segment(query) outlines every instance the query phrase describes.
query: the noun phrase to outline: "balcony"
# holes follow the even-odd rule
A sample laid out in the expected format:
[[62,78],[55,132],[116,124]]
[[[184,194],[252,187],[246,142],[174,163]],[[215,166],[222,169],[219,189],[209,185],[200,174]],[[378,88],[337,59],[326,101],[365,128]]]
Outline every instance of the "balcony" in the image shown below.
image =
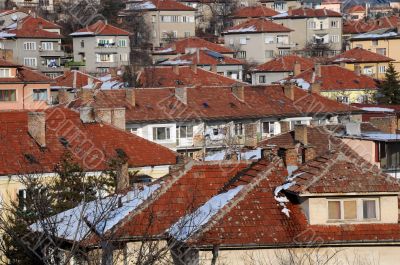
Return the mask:
[[53,67],[45,66],[39,66],[38,69],[39,70],[42,72],[46,73],[53,72],[62,72],[66,69],[62,66]]
[[277,42],[277,44],[276,44],[278,48],[290,48],[295,47],[296,44],[295,43],[281,42]]
[[60,50],[45,50],[39,49],[39,53],[41,57],[63,57],[64,55],[64,51]]

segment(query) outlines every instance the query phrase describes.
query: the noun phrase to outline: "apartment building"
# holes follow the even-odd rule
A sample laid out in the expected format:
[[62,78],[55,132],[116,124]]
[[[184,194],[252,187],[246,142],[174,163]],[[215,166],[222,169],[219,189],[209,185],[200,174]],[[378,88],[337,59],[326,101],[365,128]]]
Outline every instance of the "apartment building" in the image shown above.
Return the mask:
[[273,17],[274,22],[281,24],[293,30],[291,39],[295,44],[294,49],[298,51],[304,49],[307,45],[322,44],[326,45],[333,55],[339,53],[342,49],[342,18],[341,14],[331,10],[323,9],[318,9],[301,8],[297,9],[292,9]]
[[301,5],[301,1],[297,0],[260,0],[260,1],[262,4],[263,5],[274,10],[278,12],[286,12],[291,9],[293,9],[300,8],[302,4]]
[[272,59],[277,56],[281,56],[289,54],[292,48],[294,47],[292,37],[292,29],[263,18],[256,19],[251,19],[245,22],[227,29],[223,34],[225,42],[225,46],[236,51],[236,58],[258,63],[263,63]]
[[40,8],[47,11],[52,12],[54,11],[54,0],[15,0],[13,1],[18,7],[26,9],[35,9]]
[[246,146],[255,146],[261,139],[293,129],[296,124],[320,124],[337,123],[353,114],[359,114],[360,110],[325,98],[315,93],[310,93],[294,86],[283,86],[279,85],[251,87],[251,86],[232,85],[228,86],[198,86],[194,87],[180,86],[173,88],[148,88],[105,91],[79,98],[71,102],[68,107],[78,109],[89,102],[95,109],[107,106],[126,107],[126,129],[135,134],[149,140],[197,159],[203,159],[207,155],[231,148],[242,148]]
[[270,8],[260,5],[256,5],[254,6],[243,7],[239,9],[232,15],[233,21],[233,25],[235,26],[244,22],[249,19],[254,18],[268,18],[279,14],[280,13]]
[[69,35],[73,38],[74,61],[84,63],[83,69],[88,72],[93,73],[105,73],[110,71],[110,68],[118,68],[122,66],[129,65],[130,49],[130,45],[129,32],[111,25],[103,21],[97,21],[97,22],[85,28],[83,28]]
[[3,29],[0,33],[0,48],[3,49],[12,51],[13,57],[13,62],[39,70],[49,77],[54,78],[63,73],[64,69],[62,65],[61,59],[64,55],[61,45],[62,36],[60,32],[60,26],[57,25],[40,17],[27,16]]
[[52,81],[50,78],[29,68],[0,59],[0,110],[21,110],[30,109],[28,110],[44,109],[48,108],[51,103],[50,90],[50,85]]
[[392,62],[398,72],[400,69],[400,35],[397,28],[382,28],[369,32],[357,35],[349,39],[351,49],[352,48],[360,48],[391,58],[395,61]]
[[145,18],[145,20],[150,32],[150,36],[153,47],[161,47],[174,40],[195,36],[196,23],[195,18],[196,9],[173,0],[149,0],[147,1],[130,1],[127,3],[126,10],[127,11],[125,15],[129,16],[129,12],[142,12]]

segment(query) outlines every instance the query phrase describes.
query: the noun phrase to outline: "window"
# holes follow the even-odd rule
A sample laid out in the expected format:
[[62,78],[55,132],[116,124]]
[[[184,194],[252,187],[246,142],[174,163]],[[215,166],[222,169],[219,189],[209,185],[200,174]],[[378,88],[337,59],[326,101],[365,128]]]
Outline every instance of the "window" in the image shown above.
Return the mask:
[[126,130],[131,133],[137,135],[138,129],[139,128],[127,128]]
[[33,89],[33,100],[36,101],[46,101],[47,99],[47,89]]
[[111,55],[109,54],[98,54],[98,60],[96,61],[101,62],[110,62],[111,60]]
[[337,96],[337,100],[338,102],[348,104],[349,102],[349,97],[347,96]]
[[378,68],[378,72],[381,73],[386,73],[386,66],[379,66]]
[[238,136],[243,135],[243,124],[241,123],[236,123],[234,126],[234,134]]
[[244,36],[243,38],[240,38],[240,44],[242,45],[246,45],[247,44],[247,40]]
[[83,47],[84,49],[85,45],[84,40],[81,40],[80,44],[82,49]]
[[363,198],[356,198],[352,199],[344,199],[328,200],[328,220],[334,221],[337,220],[341,221],[352,220],[356,221],[371,220],[378,219],[378,215],[379,199],[373,198],[361,199]]
[[278,52],[279,56],[284,56],[289,55],[290,51],[289,49],[279,49]]
[[245,59],[246,57],[246,51],[238,51],[236,54],[236,58],[241,59]]
[[331,35],[331,43],[339,43],[339,36],[337,35]]
[[41,45],[41,49],[44,50],[49,50],[49,51],[54,49],[53,42],[42,42]]
[[289,44],[289,36],[285,35],[278,35],[277,38],[277,43],[280,44]]
[[157,127],[153,128],[153,140],[167,140],[171,138],[170,135],[170,128],[166,127]]
[[316,29],[316,22],[314,21],[310,21],[308,24],[309,28],[312,29]]
[[156,15],[152,15],[152,23],[155,23],[156,21]]
[[372,40],[372,44],[373,46],[377,46],[379,44],[379,40]]
[[118,46],[121,47],[127,47],[127,40],[125,39],[120,39],[118,42]]
[[273,136],[275,133],[275,123],[273,122],[263,122],[262,127],[264,135],[265,134],[269,134],[269,136]]
[[232,46],[234,45],[234,39],[230,38],[229,41],[229,45]]
[[336,21],[331,21],[331,28],[339,28],[339,21],[338,21],[334,20]]
[[127,53],[124,53],[120,54],[120,61],[125,62],[129,61],[128,60],[128,54]]
[[266,83],[266,76],[264,75],[260,75],[259,78],[259,83],[262,84]]
[[274,55],[274,51],[272,50],[266,50],[265,53],[265,58],[272,58]]
[[275,42],[275,40],[274,36],[266,36],[265,39],[265,43],[267,44],[271,44]]
[[11,72],[10,69],[4,68],[0,68],[0,78],[6,77],[10,77],[11,76]]
[[187,38],[191,36],[191,33],[186,31],[184,33],[184,37]]
[[25,211],[27,209],[26,204],[27,193],[26,189],[20,189],[17,194],[18,200],[18,208],[21,210]]
[[189,125],[190,126],[178,126],[177,129],[177,137],[180,138],[192,138],[193,136],[193,126]]
[[377,48],[376,51],[376,53],[386,56],[386,48]]
[[15,101],[16,101],[16,90],[14,89],[9,89],[7,90],[0,90],[0,102]]
[[374,73],[374,68],[371,66],[365,66],[363,69],[363,73],[366,75],[373,75]]
[[24,50],[36,50],[36,42],[25,42],[24,45]]
[[27,66],[32,67],[36,67],[37,65],[37,59],[35,58],[24,58],[24,65]]

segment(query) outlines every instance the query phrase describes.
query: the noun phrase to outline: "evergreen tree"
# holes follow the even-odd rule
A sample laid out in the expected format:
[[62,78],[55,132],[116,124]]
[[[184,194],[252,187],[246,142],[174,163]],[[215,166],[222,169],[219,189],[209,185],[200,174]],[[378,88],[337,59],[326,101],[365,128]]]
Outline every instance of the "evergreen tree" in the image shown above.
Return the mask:
[[385,79],[378,85],[379,89],[377,97],[377,101],[380,103],[387,104],[400,104],[400,81],[398,72],[394,68],[393,64],[389,64],[389,66],[387,70],[385,75]]

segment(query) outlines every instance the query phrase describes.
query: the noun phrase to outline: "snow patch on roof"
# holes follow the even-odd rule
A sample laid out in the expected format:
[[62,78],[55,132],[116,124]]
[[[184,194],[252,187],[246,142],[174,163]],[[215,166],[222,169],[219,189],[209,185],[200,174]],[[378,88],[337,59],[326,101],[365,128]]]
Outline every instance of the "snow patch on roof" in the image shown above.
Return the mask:
[[197,232],[206,224],[210,221],[210,219],[214,216],[238,194],[242,190],[243,186],[242,185],[223,193],[219,194],[213,197],[203,205],[196,210],[192,213],[182,217],[166,231],[168,233],[176,239],[180,241],[184,241]]
[[362,107],[361,109],[366,111],[375,112],[394,112],[394,109],[387,108],[377,107]]
[[[236,156],[240,154],[240,160],[250,160],[261,159],[262,154],[262,150],[261,148],[257,148],[257,149],[241,152],[236,152]],[[225,151],[221,151],[205,157],[205,161],[221,161],[225,159],[226,153]]]
[[394,32],[387,32],[389,33],[376,34],[370,33],[366,33],[358,35],[353,37],[353,39],[360,39],[369,38],[373,39],[380,38],[393,37],[398,36],[398,33]]
[[279,193],[290,188],[291,187],[296,184],[295,178],[296,178],[304,173],[303,172],[293,175],[290,172],[286,182],[286,183],[275,188],[274,193],[274,198],[282,208],[281,212],[285,214],[288,217],[290,217],[290,210],[287,208],[286,203],[289,202],[289,201],[285,195],[280,195],[279,197]]
[[185,65],[192,64],[192,62],[187,60],[170,60],[160,63],[160,65]]
[[400,134],[396,134],[378,133],[363,133],[361,134],[362,138],[371,140],[382,141],[396,141],[396,140],[400,141]]
[[75,32],[70,34],[70,36],[76,36],[91,35],[96,35],[94,34],[96,33],[92,32],[86,31],[88,32]]
[[152,2],[148,1],[147,2],[134,4],[131,9],[136,10],[141,10],[156,9],[156,7]]
[[250,27],[242,28],[234,29],[230,29],[226,32],[232,33],[239,32],[256,32],[256,27],[254,26],[248,26]]
[[15,37],[16,35],[17,34],[5,32],[0,32],[0,38],[2,38]]
[[156,184],[149,186],[144,186],[143,189],[134,189],[125,195],[116,195],[81,204],[76,207],[53,216],[44,221],[39,221],[31,225],[30,229],[36,232],[42,232],[49,229],[54,229],[57,237],[75,241],[81,241],[91,233],[92,228],[96,230],[99,234],[104,234],[150,197],[154,192],[160,188],[160,185]]

